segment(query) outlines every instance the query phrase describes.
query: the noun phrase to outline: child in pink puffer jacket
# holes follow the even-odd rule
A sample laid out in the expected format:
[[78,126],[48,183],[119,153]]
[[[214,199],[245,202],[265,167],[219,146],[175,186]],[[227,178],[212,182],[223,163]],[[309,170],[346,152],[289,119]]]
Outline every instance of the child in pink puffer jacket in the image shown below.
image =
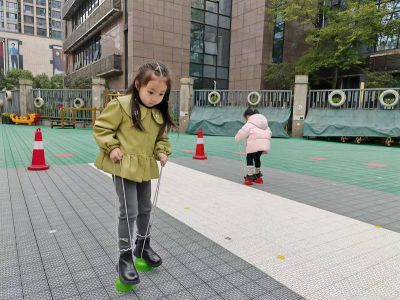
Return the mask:
[[260,171],[261,162],[260,160],[261,154],[270,152],[270,142],[272,133],[268,125],[268,122],[265,116],[260,114],[256,109],[250,107],[246,109],[243,115],[246,120],[246,122],[242,128],[238,132],[235,137],[236,143],[246,138],[246,144],[247,174],[245,177],[245,185],[252,185],[254,182],[259,183],[263,183],[262,175]]

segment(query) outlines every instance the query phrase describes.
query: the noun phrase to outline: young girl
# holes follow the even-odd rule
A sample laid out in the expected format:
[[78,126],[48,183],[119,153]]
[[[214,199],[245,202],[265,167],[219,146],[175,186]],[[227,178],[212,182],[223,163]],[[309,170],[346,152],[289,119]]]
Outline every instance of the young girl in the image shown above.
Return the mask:
[[[242,128],[238,132],[235,137],[235,139],[238,143],[241,140],[246,139],[246,143],[247,175],[243,178],[245,179],[244,183],[247,185],[252,185],[254,181],[257,183],[263,183],[262,176],[260,169],[261,163],[260,158],[263,153],[268,153],[270,149],[270,143],[272,132],[268,126],[268,122],[265,116],[262,115],[255,109],[249,106],[244,113],[243,117],[245,118],[246,122]],[[255,166],[254,170],[253,164]]]
[[[159,177],[159,171],[156,160],[160,161],[161,166],[165,166],[168,156],[171,152],[171,147],[168,140],[167,132],[174,125],[168,111],[168,103],[171,86],[171,81],[169,73],[165,65],[156,62],[146,64],[140,67],[139,71],[126,95],[111,101],[95,122],[93,132],[95,139],[100,149],[100,153],[95,163],[96,167],[115,176],[116,193],[119,199],[119,215],[118,230],[120,255],[118,265],[118,269],[120,281],[125,284],[139,284],[139,277],[133,262],[133,255],[144,259],[151,267],[157,267],[161,265],[162,261],[160,257],[150,246],[149,223],[152,206],[151,199],[151,184],[150,180]],[[134,252],[131,239],[135,222],[137,227],[137,235]]]

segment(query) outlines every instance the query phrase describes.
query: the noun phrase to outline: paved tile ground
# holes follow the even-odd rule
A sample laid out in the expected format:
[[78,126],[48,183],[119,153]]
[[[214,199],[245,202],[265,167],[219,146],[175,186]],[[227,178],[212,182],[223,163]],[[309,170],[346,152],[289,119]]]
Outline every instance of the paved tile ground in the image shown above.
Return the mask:
[[[262,172],[264,175],[265,184],[261,185],[254,185],[252,187],[277,195],[316,207],[375,225],[379,225],[394,231],[400,232],[400,195],[362,187],[313,176],[305,175],[267,167],[263,167]],[[188,158],[173,158],[174,162],[202,172],[230,180],[237,183],[241,183],[246,170],[243,165],[243,162],[226,158],[212,156],[204,161],[199,161]]]
[[29,172],[24,169],[0,169],[0,245],[0,299],[120,299],[255,299],[302,299],[298,295],[274,279],[176,219],[157,209],[152,232],[154,248],[159,252],[165,262],[159,269],[148,273],[141,273],[141,283],[133,293],[119,294],[114,290],[116,252],[115,216],[114,211],[115,197],[111,180],[88,165],[72,165],[68,166],[52,167],[49,171],[37,172]]
[[[159,207],[165,211],[263,271],[305,298],[314,300],[331,299],[338,300],[343,299],[400,299],[400,233],[375,226],[278,196],[175,164],[171,163],[163,172],[162,187],[160,193]],[[176,185],[176,174],[180,174],[186,180],[184,185]],[[289,295],[283,298],[290,299]]]
[[203,162],[191,160],[196,137],[182,134],[171,134],[171,140],[175,150],[172,160],[191,169],[172,164],[168,167],[162,187],[162,196],[154,227],[155,247],[165,259],[165,263],[157,272],[142,274],[142,282],[134,293],[119,296],[114,289],[116,255],[115,250],[114,194],[110,179],[85,163],[93,162],[98,150],[89,130],[57,129],[43,128],[46,157],[51,166],[49,171],[33,173],[24,169],[30,162],[35,127],[0,125],[0,299],[109,299],[118,298],[141,299],[296,299],[302,297],[309,299],[399,299],[399,237],[400,227],[398,175],[400,171],[399,147],[388,148],[380,145],[357,145],[295,139],[274,139],[271,154],[262,158],[267,184],[251,188],[242,186],[240,182],[244,171],[242,156],[235,153],[243,150],[232,138],[205,137],[208,160]]
[[[360,145],[301,139],[273,139],[271,153],[262,157],[263,166],[298,174],[307,175],[320,178],[400,195],[400,189],[398,185],[398,175],[400,171],[400,146],[387,147],[380,145]],[[45,148],[48,162],[52,165],[61,165],[75,163],[92,163],[98,151],[90,129],[51,129],[47,127],[42,127]],[[33,142],[35,127],[8,125],[0,125],[0,139],[8,143],[0,143],[0,153],[6,153],[0,160],[0,167],[10,166],[19,167],[24,167],[29,164]],[[217,156],[241,161],[241,156],[234,153],[243,151],[243,145],[235,143],[232,137],[223,137],[205,136],[205,148],[208,156]],[[185,151],[195,149],[196,136],[183,134],[171,134],[171,140],[174,149],[173,158],[185,157],[189,158],[194,155]],[[74,156],[54,156],[61,154],[71,154]],[[22,151],[24,155],[16,156],[17,151]]]

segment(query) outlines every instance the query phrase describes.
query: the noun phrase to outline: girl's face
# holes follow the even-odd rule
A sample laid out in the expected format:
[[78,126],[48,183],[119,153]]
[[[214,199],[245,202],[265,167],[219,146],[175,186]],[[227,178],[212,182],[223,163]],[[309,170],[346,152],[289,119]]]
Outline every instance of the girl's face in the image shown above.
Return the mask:
[[165,78],[159,78],[154,76],[154,79],[150,80],[145,86],[141,86],[138,90],[139,90],[139,96],[141,100],[145,106],[152,107],[157,105],[162,102],[164,96],[167,90],[167,86]]

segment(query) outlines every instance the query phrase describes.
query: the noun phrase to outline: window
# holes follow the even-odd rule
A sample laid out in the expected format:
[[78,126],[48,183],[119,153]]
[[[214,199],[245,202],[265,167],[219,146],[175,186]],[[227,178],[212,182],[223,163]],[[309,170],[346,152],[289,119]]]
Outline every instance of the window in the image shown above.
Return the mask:
[[24,5],[24,13],[33,14],[34,14],[34,10],[33,6],[29,5]]
[[218,31],[218,42],[217,40],[218,48],[218,66],[220,66],[229,67],[229,63],[230,43],[230,31],[226,29],[219,28]]
[[52,28],[55,29],[61,29],[62,25],[61,21],[52,20]]
[[191,42],[191,47],[190,47],[192,52],[196,52],[203,53],[204,51],[204,42],[203,38],[204,34],[204,25],[195,23],[192,22],[191,27],[191,39],[190,44]]
[[13,32],[18,32],[18,25],[16,24],[8,23],[7,26],[7,30]]
[[229,16],[231,16],[232,4],[232,0],[219,0],[219,14]]
[[46,26],[46,19],[40,18],[36,18],[37,27],[38,26]]
[[284,35],[284,20],[279,16],[276,17],[273,37],[272,54],[272,59],[273,63],[279,63],[283,62],[283,55]]
[[205,23],[209,25],[217,26],[218,24],[218,15],[213,13],[206,12],[205,17]]
[[18,5],[17,3],[9,2],[7,0],[7,10],[11,12],[18,12]]
[[25,34],[29,34],[34,35],[34,27],[30,26],[24,26],[24,32]]
[[205,16],[204,11],[203,11],[196,9],[192,9],[191,13],[192,19],[192,21],[195,21],[200,23],[204,23],[204,18]]
[[52,10],[52,18],[59,19],[61,19],[61,12],[59,11]]
[[33,4],[33,0],[24,0],[24,3],[28,3]]
[[221,16],[219,16],[219,18],[218,23],[219,27],[227,29],[230,29],[230,22],[231,22],[229,17]]
[[52,33],[52,38],[55,39],[60,39],[61,41],[62,37],[62,33],[61,31],[57,31],[53,30]]
[[204,9],[204,0],[192,0],[192,4],[191,6],[195,8]]
[[36,3],[37,5],[46,6],[46,0],[36,0]]
[[83,2],[82,2],[72,20],[73,26],[73,30],[76,28],[86,20],[90,15],[99,5],[99,0],[87,0]]
[[217,42],[217,27],[207,26],[206,24],[204,31],[204,40],[206,41],[213,42]]
[[52,8],[61,9],[61,1],[53,1],[52,4]]
[[47,29],[43,28],[37,28],[37,35],[40,36],[47,37]]
[[226,68],[218,67],[217,70],[217,78],[222,79],[228,79],[229,75],[229,73],[228,68]]
[[39,16],[46,16],[46,8],[36,7],[36,15]]
[[34,22],[34,18],[35,17],[31,16],[24,15],[24,22],[27,23],[33,24]]
[[214,13],[218,13],[218,4],[217,2],[207,1],[206,2],[206,10]]
[[217,83],[217,88],[228,88],[229,78],[230,35],[231,17],[231,10],[232,0],[221,0],[217,1],[209,0],[191,0],[191,23],[190,56],[190,74],[194,80],[194,88],[199,89],[204,89],[213,88],[215,80]]
[[0,20],[4,20],[4,12],[2,11],[0,11]]
[[204,64],[211,65],[216,65],[217,63],[217,56],[215,55],[204,55]]
[[215,78],[216,76],[216,67],[212,66],[210,66],[204,65],[203,74],[204,77]]
[[93,38],[86,43],[79,49],[73,53],[74,68],[74,72],[75,71],[92,63],[101,58],[101,49],[100,36],[98,36]]
[[[400,48],[399,34],[395,34],[390,36],[382,35],[378,37],[375,49],[377,51],[382,51]],[[382,23],[385,24],[394,20],[400,19],[400,1],[385,1],[381,0],[376,4],[379,6],[386,5],[386,9],[391,10],[391,13],[385,15],[382,19]]]
[[18,15],[14,13],[11,13],[7,12],[7,16],[8,20],[15,21],[19,20],[18,19]]
[[192,63],[191,65],[190,63],[190,74],[191,76],[202,77],[203,75],[203,66],[200,64],[196,64]]

